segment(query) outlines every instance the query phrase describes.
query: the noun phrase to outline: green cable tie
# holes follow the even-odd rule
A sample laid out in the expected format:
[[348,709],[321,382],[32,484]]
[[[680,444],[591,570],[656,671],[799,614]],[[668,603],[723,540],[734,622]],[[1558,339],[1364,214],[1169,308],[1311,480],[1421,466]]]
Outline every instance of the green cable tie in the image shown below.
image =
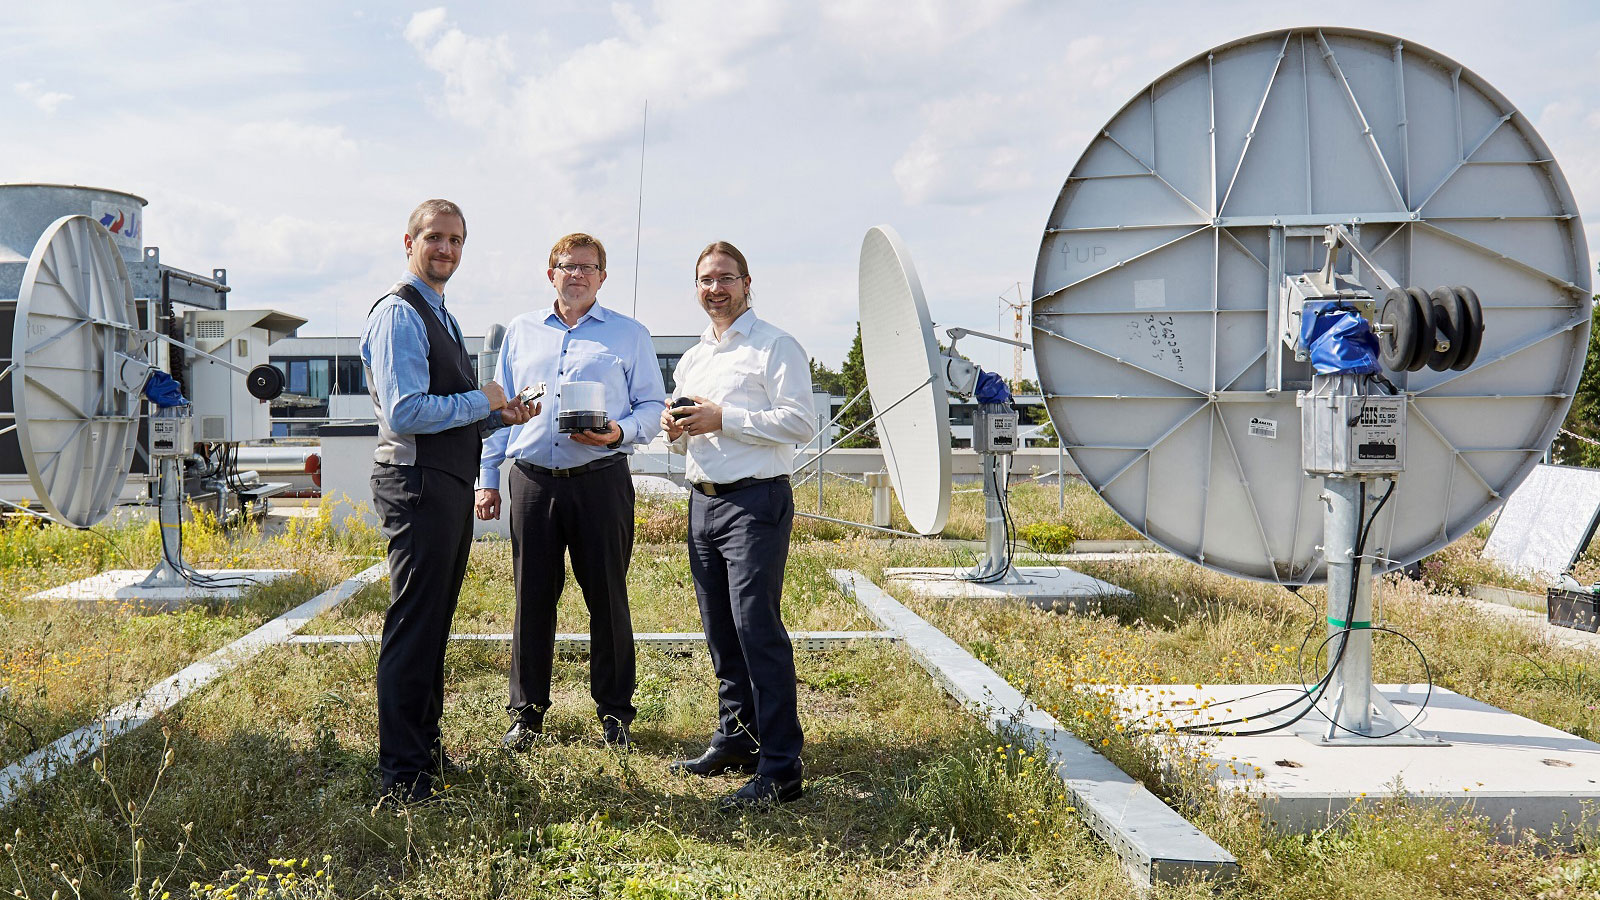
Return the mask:
[[1332,617],[1327,617],[1327,623],[1331,626],[1342,629],[1369,629],[1373,627],[1371,621],[1360,621],[1349,623],[1343,621]]

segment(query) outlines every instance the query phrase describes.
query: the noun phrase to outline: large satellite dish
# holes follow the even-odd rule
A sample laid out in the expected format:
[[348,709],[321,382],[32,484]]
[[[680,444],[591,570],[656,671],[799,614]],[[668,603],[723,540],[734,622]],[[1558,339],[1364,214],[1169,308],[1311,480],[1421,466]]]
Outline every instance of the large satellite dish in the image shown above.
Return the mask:
[[148,367],[138,363],[144,354],[129,276],[107,229],[87,216],[75,215],[57,219],[36,243],[23,276],[12,337],[13,359],[10,375],[18,441],[27,474],[39,501],[53,518],[77,527],[89,527],[104,517],[115,503],[132,464],[140,412],[138,387]]
[[[1475,363],[1463,371],[1426,369],[1392,376],[1410,400],[1404,475],[1372,531],[1381,572],[1408,564],[1449,544],[1484,518],[1532,471],[1564,418],[1583,365],[1590,325],[1589,261],[1581,223],[1567,182],[1529,120],[1481,78],[1436,51],[1366,31],[1324,28],[1277,31],[1231,42],[1195,57],[1144,88],[1102,128],[1073,169],[1048,221],[1035,272],[1032,311],[1039,374],[1056,427],[1080,471],[1117,513],[1166,549],[1218,571],[1295,586],[1324,578],[1321,479],[1303,471],[1297,390],[1307,389],[1312,371],[1281,339],[1299,324],[1282,320],[1285,278],[1323,264],[1325,229],[1343,225],[1365,256],[1404,285],[1470,285],[1481,299],[1485,329]],[[1347,276],[1380,298],[1384,287],[1359,256]]]
[[859,271],[860,327],[865,368],[879,438],[894,491],[912,528],[922,535],[936,534],[944,529],[950,507],[952,474],[948,396],[941,374],[944,370],[919,280],[909,254],[895,231],[887,226],[872,227],[862,242]]

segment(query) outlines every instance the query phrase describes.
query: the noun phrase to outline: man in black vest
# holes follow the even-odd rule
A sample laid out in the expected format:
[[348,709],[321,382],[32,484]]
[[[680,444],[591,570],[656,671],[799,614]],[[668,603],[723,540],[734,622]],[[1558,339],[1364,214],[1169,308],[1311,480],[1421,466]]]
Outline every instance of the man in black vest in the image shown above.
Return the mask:
[[480,389],[457,322],[444,306],[443,287],[459,264],[466,233],[463,213],[454,203],[439,199],[425,201],[411,214],[405,239],[408,273],[371,309],[361,348],[367,383],[375,404],[379,435],[370,487],[388,544],[391,593],[378,661],[379,757],[384,799],[401,804],[425,801],[434,794],[434,778],[446,766],[439,727],[442,710],[445,649],[471,547],[473,495],[483,436],[497,428],[526,422],[540,410],[524,405],[491,380]]

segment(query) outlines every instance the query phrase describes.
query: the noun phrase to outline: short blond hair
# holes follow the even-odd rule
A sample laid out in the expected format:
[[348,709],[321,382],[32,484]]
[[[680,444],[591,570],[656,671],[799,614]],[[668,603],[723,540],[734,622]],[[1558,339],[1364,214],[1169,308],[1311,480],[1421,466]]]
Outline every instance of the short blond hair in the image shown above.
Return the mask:
[[599,270],[606,271],[606,252],[602,243],[591,235],[584,233],[571,233],[558,240],[550,251],[548,267],[552,269],[556,267],[559,257],[581,247],[593,247],[597,250]]
[[413,239],[417,237],[426,221],[435,216],[442,214],[454,215],[462,221],[463,240],[466,235],[466,224],[464,214],[458,205],[453,202],[442,199],[429,199],[418,205],[409,217],[407,234]]

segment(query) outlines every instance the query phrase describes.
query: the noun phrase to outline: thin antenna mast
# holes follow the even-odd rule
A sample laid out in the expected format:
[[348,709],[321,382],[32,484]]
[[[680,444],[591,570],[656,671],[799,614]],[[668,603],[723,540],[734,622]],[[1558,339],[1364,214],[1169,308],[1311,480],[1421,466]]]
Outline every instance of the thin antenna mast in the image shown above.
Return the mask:
[[646,139],[647,133],[648,99],[644,104],[641,127],[641,149],[638,197],[638,207],[636,213],[636,232],[635,265],[633,277],[633,295],[632,316],[637,319],[637,308],[639,272],[640,246],[642,231],[642,206]]
[[[1017,390],[1022,378],[1022,356],[1025,346],[1023,313],[1027,306],[1020,282],[1015,285],[1019,302],[1013,303],[1003,294],[998,296],[998,301],[1013,312],[1013,339],[1016,345],[1013,349],[1011,386],[1013,391]],[[1005,317],[1003,309],[999,318]]]

